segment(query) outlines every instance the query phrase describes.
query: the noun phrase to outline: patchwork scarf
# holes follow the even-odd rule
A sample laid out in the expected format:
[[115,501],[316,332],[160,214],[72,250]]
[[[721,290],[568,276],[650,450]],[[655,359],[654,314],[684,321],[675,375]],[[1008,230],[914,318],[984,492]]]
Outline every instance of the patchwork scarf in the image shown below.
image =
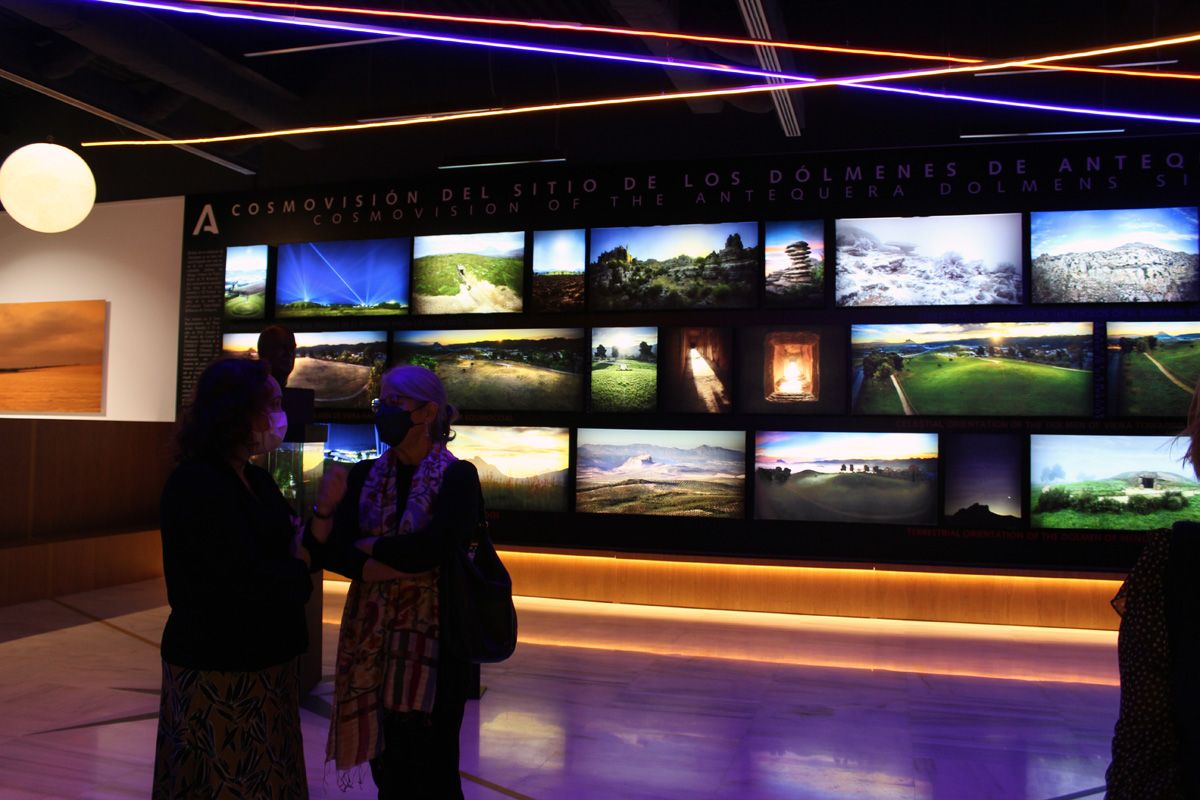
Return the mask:
[[[383,713],[431,712],[435,698],[438,657],[438,569],[393,580],[378,582],[353,581],[349,590],[341,624],[336,664],[334,703],[326,759],[335,761],[340,783],[349,783],[347,771],[379,755],[383,748]],[[378,459],[371,468],[359,497],[360,536],[406,536],[427,526],[446,470],[457,459],[439,442],[417,466],[402,516],[397,509],[397,463],[390,454]]]

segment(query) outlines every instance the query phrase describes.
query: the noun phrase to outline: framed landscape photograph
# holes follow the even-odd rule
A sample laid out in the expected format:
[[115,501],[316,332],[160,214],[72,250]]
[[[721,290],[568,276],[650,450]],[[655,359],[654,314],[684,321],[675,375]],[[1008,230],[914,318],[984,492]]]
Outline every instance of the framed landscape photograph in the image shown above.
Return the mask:
[[825,266],[824,220],[804,220],[800,221],[775,221],[765,223],[765,305],[769,307],[798,308],[821,307],[824,303]]
[[1022,258],[1022,221],[1020,213],[916,217],[856,218],[836,220],[835,298],[837,306],[1007,305],[1021,304],[1023,295]]
[[938,435],[930,433],[809,432],[764,431],[756,433],[754,487],[756,519],[891,524],[936,524],[937,516]]
[[721,414],[733,412],[733,331],[728,328],[688,327],[661,329],[659,343],[662,407],[666,412]]
[[278,249],[276,287],[276,316],[283,318],[378,316],[405,314],[409,311],[409,268],[411,241],[408,237],[385,239],[320,242],[280,245]]
[[1107,322],[1108,408],[1110,414],[1125,417],[1186,417],[1191,398],[1200,377],[1200,321],[1150,322],[1113,322]]
[[1030,214],[1030,244],[1034,303],[1109,303],[1194,302],[1200,299],[1200,272],[1197,265],[1200,236],[1196,207],[1038,212]]
[[533,235],[532,283],[531,312],[543,312],[581,311],[585,308],[586,229],[535,231]]
[[834,325],[775,325],[745,327],[738,330],[739,408],[743,412],[763,414],[839,414],[845,410],[846,328]]
[[1091,322],[1015,322],[991,323],[884,325],[852,325],[853,412],[858,414],[909,415],[1071,416],[1090,417],[1093,413],[1093,337]]
[[657,515],[737,519],[744,517],[745,431],[616,430],[583,428],[577,434],[576,480],[576,510],[585,513]]
[[658,331],[657,327],[613,327],[592,329],[591,346],[591,410],[598,412],[651,412],[657,409]]
[[[295,365],[287,386],[314,390],[317,409],[369,409],[371,400],[379,396],[380,379],[387,361],[388,336],[386,331],[334,331],[330,332],[300,332],[295,334],[297,345]],[[257,357],[257,334],[224,334],[223,349],[225,355]]]
[[757,277],[761,270],[762,251],[756,222],[700,224],[592,229],[587,271],[589,306],[595,310],[729,309],[753,307],[756,303]]
[[102,300],[20,303],[0,303],[0,413],[51,413],[98,414],[104,411],[104,362],[106,349],[107,303]]
[[451,402],[463,409],[500,411],[521,410],[550,411],[581,411],[583,407],[583,384],[587,362],[587,342],[583,328],[545,328],[541,329],[507,329],[395,331],[393,342],[393,363],[426,366],[441,378]]
[[941,435],[939,442],[944,483],[943,512],[946,524],[955,527],[994,529],[1012,529],[1020,526],[1022,521],[1024,437],[1008,434],[981,434],[955,433]]
[[1200,510],[1200,487],[1190,465],[1182,462],[1189,440],[1172,436],[1096,435],[1033,435],[1030,447],[1031,525],[1035,528],[1072,528],[1114,530],[1146,530],[1170,528],[1177,520],[1195,520]]
[[474,464],[477,468],[487,508],[502,510],[564,512],[568,510],[567,483],[570,453],[570,429],[554,427],[518,427],[455,425],[456,437],[450,446],[455,455]]
[[229,320],[260,319],[265,318],[266,289],[269,255],[269,247],[264,245],[226,247],[224,317]]
[[523,310],[525,231],[419,236],[414,239],[413,273],[413,306],[415,314],[515,313]]

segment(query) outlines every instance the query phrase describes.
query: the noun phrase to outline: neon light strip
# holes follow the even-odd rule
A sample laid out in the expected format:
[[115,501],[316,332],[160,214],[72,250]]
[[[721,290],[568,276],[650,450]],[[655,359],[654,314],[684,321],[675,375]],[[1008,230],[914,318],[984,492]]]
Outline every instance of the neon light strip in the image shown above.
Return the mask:
[[464,23],[496,26],[670,39],[696,42],[740,45],[857,55],[865,55],[961,63],[981,63],[980,59],[966,58],[942,55],[786,42],[649,30],[590,25],[580,23],[509,19],[371,9],[325,5],[311,5],[263,0],[183,0],[181,2],[262,7],[295,11],[320,12],[415,19],[426,21]]

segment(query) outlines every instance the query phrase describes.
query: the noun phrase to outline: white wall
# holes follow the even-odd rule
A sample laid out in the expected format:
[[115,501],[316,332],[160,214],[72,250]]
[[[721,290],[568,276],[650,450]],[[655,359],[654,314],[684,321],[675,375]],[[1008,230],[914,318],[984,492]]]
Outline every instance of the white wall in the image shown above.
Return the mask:
[[182,236],[184,197],[172,197],[98,204],[86,220],[73,230],[57,234],[39,234],[24,228],[0,211],[0,303],[102,299],[109,302],[103,414],[97,415],[19,415],[27,417],[145,421],[174,421],[178,350]]

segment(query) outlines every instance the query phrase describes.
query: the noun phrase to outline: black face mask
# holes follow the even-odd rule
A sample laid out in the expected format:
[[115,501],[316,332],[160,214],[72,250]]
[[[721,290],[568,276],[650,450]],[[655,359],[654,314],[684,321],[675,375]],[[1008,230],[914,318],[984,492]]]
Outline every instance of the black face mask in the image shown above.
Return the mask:
[[403,440],[409,431],[414,425],[411,412],[398,408],[393,408],[385,405],[380,407],[375,414],[374,421],[380,440],[390,447],[395,447]]

